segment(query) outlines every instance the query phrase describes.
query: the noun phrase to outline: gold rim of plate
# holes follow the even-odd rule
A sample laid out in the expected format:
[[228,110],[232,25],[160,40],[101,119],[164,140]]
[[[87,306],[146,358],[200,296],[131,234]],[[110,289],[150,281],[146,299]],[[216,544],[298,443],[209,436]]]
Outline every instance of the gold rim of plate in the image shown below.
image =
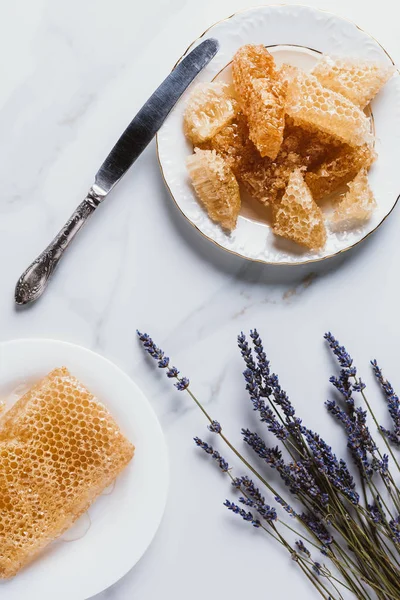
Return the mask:
[[[201,231],[185,214],[176,200],[168,184],[160,158],[158,139],[158,132],[156,138],[156,149],[158,162],[164,183],[172,199],[182,215],[189,224],[206,239],[222,250],[243,259],[248,261],[277,267],[282,266],[290,266],[294,267],[304,265],[321,262],[338,256],[354,248],[371,236],[386,220],[391,214],[395,208],[400,198],[400,192],[391,209],[376,226],[375,228],[366,234],[355,243],[332,254],[319,258],[315,258],[300,262],[271,262],[266,260],[248,257],[225,247]],[[229,20],[237,15],[260,8],[264,8],[278,6],[288,6],[284,4],[270,4],[250,7],[236,12],[225,18],[217,21],[211,25],[187,47],[185,51],[173,66],[173,70],[186,55],[196,42],[200,40],[214,27],[219,24]],[[306,8],[310,8],[318,12],[330,15],[348,22],[367,35],[376,42],[388,57],[396,69],[400,73],[393,59],[388,52],[376,38],[364,30],[351,20],[326,10],[314,8],[308,5],[299,4],[295,6]],[[301,47],[316,52],[321,52],[313,48],[291,44],[285,44],[285,46],[290,46]],[[372,111],[371,116],[374,130],[374,121]],[[274,44],[266,47],[275,47],[278,45]],[[225,65],[221,71],[225,69],[227,65]]]

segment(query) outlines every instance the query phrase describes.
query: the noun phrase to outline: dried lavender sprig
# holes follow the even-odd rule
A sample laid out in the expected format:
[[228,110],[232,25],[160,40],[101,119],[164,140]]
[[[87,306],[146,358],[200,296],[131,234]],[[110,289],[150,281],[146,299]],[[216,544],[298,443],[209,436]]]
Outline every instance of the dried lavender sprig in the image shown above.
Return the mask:
[[271,523],[277,520],[277,514],[276,509],[266,504],[260,504],[251,498],[245,497],[240,497],[238,501],[247,506],[254,508],[257,512],[266,522]]
[[376,360],[372,360],[371,363],[375,376],[380,384],[387,400],[388,410],[392,420],[394,427],[393,431],[388,430],[381,425],[380,429],[392,443],[397,446],[400,446],[400,401],[391,384],[388,380],[384,379],[382,372]]
[[247,511],[247,512],[232,502],[228,501],[227,499],[224,503],[224,504],[228,509],[229,510],[236,514],[237,514],[242,517],[245,521],[250,522],[254,527],[258,528],[262,525],[258,519],[254,518],[253,514],[249,511]]
[[242,429],[243,439],[256,453],[262,459],[272,468],[276,469],[284,482],[289,488],[292,493],[298,495],[305,495],[311,498],[322,506],[327,506],[329,499],[326,493],[322,492],[315,479],[309,470],[309,466],[306,461],[297,461],[286,464],[282,458],[282,454],[277,447],[273,448],[267,447],[263,439],[257,434],[247,429]]
[[339,342],[336,339],[331,332],[327,332],[324,336],[337,359],[338,359],[339,364],[343,367],[347,369],[351,368],[353,364],[353,359],[349,354],[344,346],[340,346]]
[[321,474],[326,476],[332,485],[346,496],[353,505],[358,505],[359,501],[359,496],[355,489],[355,482],[344,460],[338,460],[331,447],[316,433],[304,427],[301,430],[306,439],[317,467]]
[[260,385],[257,382],[258,377],[254,371],[250,369],[246,369],[244,375],[246,382],[246,388],[249,393],[253,406],[253,410],[258,411],[259,413],[261,422],[265,422],[268,426],[268,430],[276,436],[279,440],[283,441],[288,437],[289,433],[285,427],[279,423],[274,413],[271,408],[267,406],[261,395]]
[[297,540],[295,543],[300,552],[302,552],[308,556],[309,557],[311,557],[311,553],[310,552],[307,548],[302,540],[300,539],[301,540]]
[[295,415],[295,410],[286,393],[280,386],[278,376],[270,373],[270,364],[266,357],[262,341],[256,329],[250,332],[254,347],[254,351],[256,355],[257,365],[254,360],[252,352],[243,331],[238,338],[238,344],[247,367],[245,374],[246,382],[249,375],[248,370],[253,374],[253,378],[257,383],[261,397],[267,397],[272,396],[276,404],[281,407],[284,414],[288,420]]
[[316,536],[323,546],[328,547],[334,542],[333,538],[323,523],[314,515],[303,513],[300,516],[301,519],[307,526]]
[[157,347],[151,337],[146,333],[142,333],[138,330],[137,333],[138,337],[147,353],[156,360],[159,368],[166,369],[166,374],[168,378],[175,378],[179,381],[174,385],[179,391],[183,391],[187,389],[190,383],[187,377],[179,378],[179,372],[177,368],[173,366],[170,366],[170,359],[165,355],[164,351]]
[[228,462],[222,457],[218,451],[214,450],[212,446],[203,441],[199,437],[195,437],[194,440],[195,444],[202,449],[214,459],[218,462],[219,468],[224,472],[228,472],[229,468]]

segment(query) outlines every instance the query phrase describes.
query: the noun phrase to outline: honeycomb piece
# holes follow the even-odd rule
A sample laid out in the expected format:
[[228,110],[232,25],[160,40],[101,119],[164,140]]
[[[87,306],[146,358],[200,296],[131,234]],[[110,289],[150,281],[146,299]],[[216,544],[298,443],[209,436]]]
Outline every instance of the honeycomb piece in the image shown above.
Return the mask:
[[276,160],[272,161],[266,158],[261,158],[257,161],[245,164],[241,166],[238,176],[239,180],[249,194],[263,204],[268,205],[273,205],[279,203],[284,192],[290,176],[294,169],[304,164],[301,156],[295,152],[287,152],[281,150]]
[[309,128],[304,128],[295,124],[292,118],[286,115],[286,124],[284,134],[284,140],[282,146],[282,150],[297,152],[301,156],[303,165],[309,169],[313,169],[330,160],[343,148],[343,143],[337,139],[317,129]]
[[235,118],[210,140],[201,145],[201,149],[213,149],[224,158],[239,181],[250,195],[264,204],[274,204],[280,201],[286,187],[290,174],[296,167],[303,166],[310,168],[316,168],[324,161],[330,161],[343,146],[341,142],[317,130],[306,129],[296,125],[290,117],[286,116],[284,135],[283,141],[278,155],[274,161],[266,157],[262,157],[253,143],[248,136],[248,127],[246,118],[240,110]]
[[340,94],[323,87],[315,76],[306,73],[297,68],[284,66],[281,70],[282,75],[288,82],[288,89],[286,101],[286,112],[297,124],[301,125],[306,129],[311,127],[316,128],[353,146],[357,146],[372,142],[373,137],[371,133],[369,120],[363,112],[349,100]]
[[214,221],[220,223],[223,228],[231,231],[236,227],[237,219],[241,205],[239,187],[236,179],[231,169],[223,157],[217,154],[215,150],[204,150],[196,148],[194,154],[187,158],[187,166],[192,183],[197,194],[207,211],[210,218]]
[[325,244],[327,235],[321,210],[314,201],[310,192],[303,178],[302,169],[296,169],[290,176],[288,184],[284,195],[280,204],[276,210],[273,230],[275,234],[294,241],[312,250],[317,250],[322,248]]
[[263,157],[266,156],[274,160],[279,152],[283,137],[285,112],[284,106],[287,84],[281,80],[279,73],[275,66],[275,62],[271,54],[261,45],[248,45],[240,47],[234,56],[232,67],[233,81],[240,105],[247,118],[249,126],[249,136]]
[[249,130],[246,117],[240,110],[231,122],[222,129],[208,141],[199,145],[203,149],[214,150],[225,159],[226,162],[233,171],[235,175],[243,164],[260,160],[261,158],[260,154],[249,137]]
[[190,96],[184,115],[184,127],[185,135],[195,144],[203,142],[211,138],[233,118],[237,109],[237,102],[233,96],[234,92],[232,88],[229,84],[222,82],[213,82],[209,83],[201,83],[196,86]]
[[337,57],[332,57],[324,55],[318,62],[312,71],[313,74],[323,86],[341,94],[362,109],[371,101],[383,86],[395,72],[396,68],[392,65],[388,66],[377,62],[364,62],[359,60]]
[[348,145],[343,145],[338,153],[320,165],[316,170],[307,172],[305,176],[306,182],[310,189],[315,200],[319,200],[332,193],[340,187],[353,179],[362,168],[369,169],[377,156],[372,146],[366,145],[353,148]]
[[376,203],[372,191],[369,186],[367,171],[366,169],[362,169],[353,181],[348,184],[349,190],[336,208],[330,222],[331,229],[334,231],[344,231],[361,225],[367,221],[371,216],[376,207]]
[[63,367],[53,371],[28,391],[0,420],[0,578],[8,578],[13,576],[46,546],[70,527],[79,516],[86,511],[99,494],[111,483],[131,459],[135,449],[122,434],[112,417],[103,405],[97,402],[90,392]]

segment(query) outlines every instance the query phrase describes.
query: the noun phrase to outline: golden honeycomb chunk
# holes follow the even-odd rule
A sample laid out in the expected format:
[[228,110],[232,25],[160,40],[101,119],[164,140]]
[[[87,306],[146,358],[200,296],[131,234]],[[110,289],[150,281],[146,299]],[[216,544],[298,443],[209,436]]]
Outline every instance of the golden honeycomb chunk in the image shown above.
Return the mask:
[[6,412],[0,422],[0,578],[8,578],[13,576],[36,556],[42,549],[68,529],[125,467],[134,454],[134,447],[123,435],[107,409],[64,367],[53,371],[33,387]]
[[194,188],[199,198],[207,211],[210,218],[214,221],[220,223],[223,228],[232,231],[236,226],[237,220],[241,205],[239,187],[236,179],[230,167],[223,157],[217,154],[215,150],[204,150],[196,148],[194,154],[188,157],[187,162],[188,171]]
[[243,113],[239,111],[231,122],[224,127],[208,141],[199,145],[203,149],[214,150],[225,159],[226,162],[236,175],[242,164],[262,159],[260,155],[253,143],[249,138],[249,130],[247,120]]
[[366,169],[362,169],[353,181],[348,184],[349,190],[338,205],[330,221],[331,229],[335,231],[345,231],[364,224],[371,216],[376,207],[376,203],[372,191],[369,186],[368,177]]
[[275,234],[291,240],[312,250],[319,250],[325,245],[327,235],[322,213],[320,209],[313,199],[311,193],[304,180],[301,169],[296,169],[290,176],[288,184],[284,195],[280,204],[276,209],[273,230]]
[[210,83],[201,83],[196,86],[190,96],[184,114],[184,130],[185,134],[195,145],[211,138],[233,118],[237,109],[237,103],[233,95],[234,93],[232,88],[229,84],[222,82],[212,82]]
[[299,166],[315,167],[332,158],[343,144],[335,139],[322,132],[308,130],[294,124],[293,120],[287,117],[282,144],[278,155],[274,161],[266,157],[262,157],[253,143],[248,137],[248,127],[246,118],[240,111],[232,121],[210,140],[201,146],[202,148],[215,150],[225,158],[238,180],[249,194],[263,204],[275,204],[280,201],[285,189],[292,171]]
[[318,129],[352,146],[359,146],[372,141],[373,137],[370,130],[370,121],[362,111],[349,100],[340,94],[322,86],[316,77],[306,73],[297,68],[284,66],[281,70],[282,75],[288,82],[288,89],[286,103],[286,112],[298,124],[306,128],[310,127]]
[[279,151],[283,138],[285,111],[286,83],[281,80],[272,55],[261,45],[245,45],[238,49],[233,59],[232,68],[233,79],[240,106],[247,118],[249,127],[249,136],[259,151],[262,157],[267,157],[275,159]]
[[316,170],[307,172],[305,176],[306,182],[310,189],[315,200],[321,200],[326,196],[334,192],[341,186],[345,185],[354,178],[361,169],[369,169],[377,156],[372,146],[366,145],[353,148],[348,145],[343,145],[335,155],[321,164]]
[[384,85],[396,71],[393,65],[388,66],[377,62],[370,62],[338,57],[332,57],[324,55],[318,62],[312,71],[312,73],[323,86],[343,95],[357,106],[362,109],[370,102]]

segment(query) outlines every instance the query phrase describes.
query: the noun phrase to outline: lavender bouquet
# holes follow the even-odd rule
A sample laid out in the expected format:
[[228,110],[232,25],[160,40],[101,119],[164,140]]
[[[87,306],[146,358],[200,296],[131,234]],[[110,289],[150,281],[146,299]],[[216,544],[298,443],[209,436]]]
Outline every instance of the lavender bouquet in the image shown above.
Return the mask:
[[[400,447],[400,402],[391,385],[384,377],[376,361],[371,363],[375,376],[383,391],[393,425],[391,431],[379,425],[365,393],[365,385],[359,377],[351,357],[330,332],[324,336],[338,361],[340,372],[329,379],[340,394],[341,401],[330,400],[325,404],[329,413],[341,423],[347,438],[347,446],[355,469],[352,473],[346,461],[336,456],[329,445],[315,432],[309,429],[296,414],[295,409],[279,382],[278,376],[272,373],[258,331],[250,331],[250,343],[243,333],[238,336],[238,345],[245,363],[244,377],[252,405],[269,432],[278,439],[279,445],[271,447],[256,433],[242,428],[243,440],[271,469],[275,469],[284,483],[284,493],[276,489],[272,481],[250,463],[226,437],[219,422],[212,418],[192,392],[187,378],[181,376],[162,350],[158,348],[147,334],[137,333],[144,348],[157,362],[159,368],[166,370],[167,377],[173,379],[178,390],[187,392],[209,422],[209,430],[220,437],[229,449],[242,461],[248,473],[237,477],[220,453],[198,437],[194,438],[196,445],[205,452],[229,479],[238,496],[237,501],[225,500],[225,507],[281,544],[322,597],[326,600],[342,600],[345,592],[361,600],[386,599],[400,600],[400,490],[394,481],[400,470],[394,449]],[[381,452],[367,424],[368,412],[377,427],[381,444],[385,451]]]

